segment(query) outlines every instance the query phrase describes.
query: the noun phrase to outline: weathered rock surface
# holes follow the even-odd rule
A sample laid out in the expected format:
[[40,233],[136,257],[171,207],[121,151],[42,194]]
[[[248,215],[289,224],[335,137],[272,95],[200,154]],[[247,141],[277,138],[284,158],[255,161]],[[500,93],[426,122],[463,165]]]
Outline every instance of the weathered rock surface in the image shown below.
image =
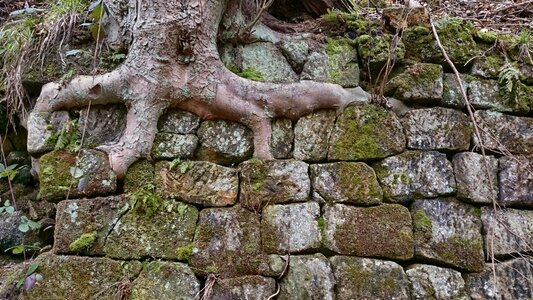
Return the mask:
[[295,202],[302,202],[308,200],[310,191],[310,180],[308,174],[308,165],[304,162],[292,160],[268,161],[264,161],[253,159],[240,165],[240,189],[239,200],[242,205],[248,209],[259,210],[263,205],[268,204]]
[[294,151],[293,155],[295,159],[310,161],[320,161],[326,159],[328,150],[328,143],[334,124],[336,115],[334,110],[320,110],[303,117],[299,119],[295,126],[294,133]]
[[531,207],[533,206],[533,157],[518,156],[513,158],[507,157],[503,157],[499,159],[499,171],[498,175],[499,181],[499,203],[502,205],[521,205]]
[[330,260],[337,280],[336,293],[336,299],[393,299],[397,300],[402,299],[410,299],[410,295],[408,287],[408,280],[401,266],[391,261],[343,256],[333,256]]
[[468,95],[470,102],[474,108],[483,109],[489,109],[502,112],[510,112],[527,113],[530,109],[528,105],[529,100],[521,101],[520,96],[515,99],[511,96],[507,97],[503,96],[499,89],[500,86],[497,80],[487,79],[472,79],[469,83]]
[[[65,254],[74,253],[86,255],[104,255],[104,245],[108,236],[116,225],[120,218],[128,209],[127,199],[123,196],[110,196],[91,199],[61,201],[57,206],[56,220],[54,236],[54,253],[59,254]],[[80,239],[83,234],[90,234],[94,232],[94,241],[81,249],[70,249],[69,245]]]
[[284,57],[274,44],[267,42],[257,42],[236,48],[240,56],[242,69],[244,71],[250,69],[252,69],[261,74],[262,80],[260,81],[284,83],[294,82],[298,80],[298,77]]
[[498,180],[497,176],[498,168],[498,160],[493,156],[488,155],[484,157],[480,154],[472,152],[464,152],[455,155],[452,160],[457,187],[457,198],[468,202],[477,203],[484,203],[489,204],[498,197]]
[[27,147],[29,154],[36,155],[54,150],[59,134],[65,124],[66,124],[70,121],[70,117],[68,111],[57,111],[52,113],[42,112],[34,112],[30,113],[27,123],[28,128],[34,128],[28,132],[28,138]]
[[405,148],[405,138],[401,124],[395,114],[380,107],[370,104],[366,105],[349,107],[338,117],[332,134],[330,140],[328,160],[370,160],[382,158],[402,152]]
[[369,257],[378,257],[402,260],[406,260],[413,257],[413,237],[411,217],[407,208],[400,205],[392,204],[385,204],[378,206],[365,208],[357,207],[353,207],[341,204],[329,205],[325,207],[323,220],[324,226],[325,244],[327,248],[339,254]]
[[271,152],[274,158],[289,158],[293,149],[294,133],[291,119],[285,118],[277,118],[272,121],[271,147]]
[[208,208],[201,211],[197,230],[194,241],[195,245],[200,250],[191,257],[190,264],[197,275],[205,276],[210,273],[215,273],[222,278],[249,275],[270,275],[270,261],[269,257],[261,253],[260,219],[260,215],[236,206],[229,208]]
[[51,300],[62,299],[83,300],[96,298],[97,299],[116,299],[117,293],[121,284],[126,284],[137,276],[141,270],[141,263],[136,261],[126,262],[117,261],[106,258],[83,257],[73,256],[60,256],[46,253],[39,256],[35,261],[39,266],[36,272],[42,275],[43,279],[40,283],[36,285],[28,292],[22,294],[19,299],[34,299]]
[[201,160],[205,160],[224,165],[229,165],[241,162],[252,156],[253,148],[253,136],[251,130],[241,124],[222,120],[206,121],[202,122],[197,132],[200,144],[200,146],[197,152],[197,157]]
[[484,263],[483,244],[483,240],[481,234],[481,220],[479,216],[479,209],[450,198],[440,198],[428,200],[416,200],[411,206],[411,212],[413,220],[415,247],[415,258],[428,260],[470,272],[481,271]]
[[2,258],[0,261],[0,299],[16,299],[16,297],[20,291],[16,288],[16,284],[18,280],[24,276],[25,272],[25,268],[26,264],[22,262],[16,260],[12,260],[8,258]]
[[344,87],[356,87],[359,83],[359,67],[357,63],[357,51],[350,40],[346,39],[329,39],[325,46],[325,51],[315,52],[310,53],[301,73],[300,80],[312,80],[322,82],[336,83]]
[[303,39],[301,40],[291,39],[282,41],[280,45],[280,49],[287,60],[295,72],[299,74],[302,72],[304,64],[307,60],[309,51],[309,45],[307,41]]
[[389,58],[399,60],[403,60],[405,53],[405,47],[401,39],[396,45],[395,52],[391,56],[391,43],[393,39],[393,35],[387,34],[373,35],[363,34],[356,39],[358,53],[362,63],[365,67],[369,66],[371,70],[377,69],[384,66],[384,65]]
[[237,171],[234,169],[220,166],[209,162],[195,161],[184,161],[172,167],[170,162],[157,162],[155,168],[156,193],[165,198],[169,197],[177,199],[185,202],[207,206],[225,206],[234,204],[237,200],[238,188],[238,182]]
[[531,243],[533,239],[533,211],[520,210],[505,208],[499,209],[495,212],[492,207],[483,207],[481,217],[483,224],[483,231],[485,243],[485,250],[489,258],[492,253],[497,257],[519,253],[532,252]]
[[172,200],[150,200],[161,202],[156,204],[152,202],[146,203],[141,203],[144,199],[135,199],[134,195],[130,195],[136,203],[134,207],[119,219],[107,236],[104,251],[108,257],[122,259],[140,259],[144,257],[185,260],[192,254],[192,244],[198,217],[197,207]]
[[443,93],[443,70],[441,65],[422,63],[417,63],[417,64],[410,66],[406,71],[391,79],[389,83],[389,89],[394,90],[394,97],[402,101],[421,103],[429,103],[439,101],[441,100]]
[[401,121],[404,127],[407,140],[407,147],[411,149],[430,150],[463,151],[469,149],[472,130],[470,124],[469,118],[464,114],[459,111],[451,109],[436,107],[438,108],[418,109],[407,112]]
[[451,269],[428,265],[415,264],[409,267],[406,272],[409,282],[412,298],[413,299],[428,299],[450,300],[454,299],[466,300],[470,299],[465,289],[465,283],[460,272]]
[[[455,74],[451,73],[443,73],[443,93],[441,103],[443,106],[461,109],[465,106],[463,96],[458,82]],[[465,92],[467,92],[468,88],[468,84],[470,77],[466,75],[460,75],[460,76]]]
[[[481,132],[481,138],[483,143],[486,147],[497,149],[504,152],[508,151],[514,154],[533,154],[533,118],[512,116],[503,114],[498,112],[480,110],[475,112],[475,117],[480,123],[480,127],[491,134],[493,138],[491,138],[488,134]],[[476,138],[474,142],[478,142]]]
[[197,147],[198,143],[198,136],[191,134],[185,134],[187,135],[168,133],[157,133],[152,146],[151,155],[153,159],[162,159],[185,158],[192,158]]
[[261,229],[262,245],[264,250],[269,253],[273,253],[284,254],[288,252],[299,252],[307,250],[318,249],[321,245],[321,233],[318,223],[318,219],[320,215],[320,206],[315,202],[302,203],[282,205],[269,205],[264,208],[262,212]]
[[310,166],[310,170],[313,192],[317,193],[328,202],[333,203],[349,203],[359,205],[373,205],[381,203],[383,196],[381,188],[377,180],[374,170],[364,163],[354,162],[337,162],[339,163],[315,164]]
[[381,184],[383,191],[384,197],[387,201],[403,203],[417,198],[434,197],[450,194],[454,192],[456,187],[451,163],[446,158],[445,154],[433,151],[422,152],[416,151],[408,151],[399,155],[387,158],[372,165]]
[[334,299],[334,291],[335,279],[332,273],[330,263],[326,257],[321,254],[304,256],[291,256],[290,263],[287,274],[282,279],[280,284],[281,288],[280,293],[277,299],[284,300],[295,299],[326,300],[330,300]]
[[160,132],[172,133],[179,134],[194,134],[198,128],[200,123],[200,118],[197,116],[191,113],[179,110],[169,110],[167,113],[160,117],[158,124],[158,128]]
[[128,299],[151,299],[172,300],[177,299],[190,300],[197,299],[196,297],[200,291],[200,283],[191,270],[187,265],[181,263],[177,263],[157,261],[152,261],[145,266],[137,278],[132,282],[131,289],[131,293]]
[[492,264],[487,263],[481,273],[467,274],[465,280],[471,296],[472,300],[493,299],[501,300],[508,299],[533,299],[533,283],[531,279],[533,276],[533,260],[529,258],[518,258],[505,262],[495,264],[496,277],[494,277]]
[[[91,106],[89,111],[87,113],[87,109],[80,110],[79,128],[78,128],[80,136],[84,135],[84,146],[88,147],[92,147],[108,143],[117,142],[122,135],[126,125],[126,117],[127,111],[124,106],[110,105],[106,105],[102,106]],[[34,130],[30,130],[31,133]]]
[[66,199],[67,194],[69,198],[91,197],[113,193],[116,189],[116,175],[111,169],[107,156],[105,153],[94,150],[82,150],[77,154],[61,150],[57,150],[43,155],[40,159],[40,185],[39,198],[49,200],[56,201]]
[[217,280],[213,288],[211,299],[238,300],[244,299],[255,300],[262,300],[267,299],[276,292],[276,281],[272,278],[257,276],[244,276],[240,277]]
[[[6,212],[0,214],[0,251],[3,252],[7,249],[11,247],[19,245],[24,244],[24,233],[17,229],[21,221],[22,212],[18,211],[15,211],[14,213],[10,214]],[[2,206],[4,205],[4,201],[1,201],[0,204]]]

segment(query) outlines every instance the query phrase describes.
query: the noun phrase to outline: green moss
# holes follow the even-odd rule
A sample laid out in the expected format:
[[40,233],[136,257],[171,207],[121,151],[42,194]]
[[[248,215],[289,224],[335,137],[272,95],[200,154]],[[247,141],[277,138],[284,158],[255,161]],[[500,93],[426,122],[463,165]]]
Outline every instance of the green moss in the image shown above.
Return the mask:
[[[453,62],[459,65],[465,63],[478,54],[478,48],[473,38],[475,30],[473,26],[470,22],[458,19],[446,17],[436,21],[435,26],[441,42],[450,58]],[[425,62],[438,63],[443,63],[445,62],[441,51],[437,45],[432,32],[430,28],[423,26],[416,26],[404,29],[403,42],[409,46],[406,50],[406,57]]]
[[155,193],[155,186],[149,184],[142,188],[136,191],[128,194],[129,199],[134,211],[135,212],[146,215],[146,217],[150,217],[159,210],[162,206],[163,200],[160,196]]
[[82,234],[82,235],[68,246],[71,251],[78,252],[90,247],[96,241],[97,235],[97,231],[92,231],[94,232],[86,233]]
[[330,150],[329,159],[359,160],[366,159],[373,159],[387,156],[387,144],[391,138],[389,135],[393,132],[385,129],[390,128],[388,123],[391,117],[385,109],[369,104],[358,108],[348,107],[344,112],[337,122],[337,126],[342,134],[337,140],[333,142],[333,151]]
[[147,160],[139,160],[130,166],[127,171],[124,181],[124,190],[128,193],[135,192],[146,187],[147,184],[154,185],[155,173],[155,169],[151,162]]
[[214,274],[218,273],[218,269],[215,264],[208,266],[205,270],[206,273],[209,274]]
[[481,41],[479,42],[490,44],[494,44],[498,39],[498,33],[493,31],[480,30],[475,32],[475,36],[476,40]]
[[[392,35],[388,34],[373,36],[367,35],[363,35],[359,36],[356,40],[358,53],[360,58],[363,63],[367,64],[383,62],[386,62],[391,55],[390,53],[391,47]],[[397,44],[394,55],[390,58],[398,60],[403,59],[405,52],[405,45],[401,42]]]
[[67,193],[71,187],[76,187],[77,181],[71,176],[70,168],[76,165],[76,156],[66,151],[56,150],[42,156],[40,160],[40,188],[38,198],[40,199],[55,200],[61,200]]
[[241,77],[249,79],[255,81],[263,81],[263,75],[259,71],[252,68],[247,68],[241,72],[237,72],[235,73]]
[[187,261],[193,255],[194,251],[194,244],[192,243],[185,246],[179,247],[176,251],[176,257],[178,260]]
[[364,269],[363,267],[358,265],[351,264],[346,266],[345,271],[349,278],[349,282],[354,285],[354,288],[359,291],[364,289],[367,287],[369,279],[372,277],[372,273],[368,270]]
[[432,230],[432,222],[428,215],[423,211],[421,210],[417,210],[413,213],[413,217],[414,229],[416,231],[427,232],[431,232]]

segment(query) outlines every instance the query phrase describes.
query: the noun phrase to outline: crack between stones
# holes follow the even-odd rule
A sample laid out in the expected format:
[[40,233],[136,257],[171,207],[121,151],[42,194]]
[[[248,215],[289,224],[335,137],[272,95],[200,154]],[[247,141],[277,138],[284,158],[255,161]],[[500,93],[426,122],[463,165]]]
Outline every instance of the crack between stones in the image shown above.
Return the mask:
[[104,238],[103,246],[104,252],[106,247],[108,238],[113,231],[117,224],[120,222],[124,215],[131,211],[130,205],[127,201],[124,208],[121,208],[121,211],[116,221],[112,223],[112,225],[111,227]]

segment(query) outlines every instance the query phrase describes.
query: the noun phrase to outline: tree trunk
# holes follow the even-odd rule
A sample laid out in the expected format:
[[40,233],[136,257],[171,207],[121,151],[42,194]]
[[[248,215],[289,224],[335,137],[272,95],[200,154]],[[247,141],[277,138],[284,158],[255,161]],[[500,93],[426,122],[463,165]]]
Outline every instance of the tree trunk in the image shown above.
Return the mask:
[[[126,130],[118,143],[100,147],[108,153],[112,167],[119,177],[123,177],[130,164],[141,157],[148,157],[157,129],[157,120],[167,107],[172,107],[190,111],[205,119],[223,119],[240,122],[249,127],[254,132],[254,156],[263,159],[272,159],[270,152],[271,119],[275,117],[286,117],[294,119],[321,108],[336,108],[339,113],[349,104],[368,101],[368,95],[360,88],[344,89],[339,85],[306,81],[290,84],[261,83],[242,78],[229,71],[220,60],[217,48],[218,29],[226,8],[227,1],[221,0],[122,0],[113,2],[107,11],[115,13],[107,17],[110,24],[123,35],[112,35],[114,46],[131,39],[126,59],[121,66],[108,74],[93,76],[78,76],[67,84],[51,83],[45,85],[35,107],[36,111],[52,111],[95,104],[124,103],[128,109]],[[232,8],[240,8],[242,12],[258,11],[254,1],[243,0],[232,4]],[[282,39],[291,37],[279,34]]]

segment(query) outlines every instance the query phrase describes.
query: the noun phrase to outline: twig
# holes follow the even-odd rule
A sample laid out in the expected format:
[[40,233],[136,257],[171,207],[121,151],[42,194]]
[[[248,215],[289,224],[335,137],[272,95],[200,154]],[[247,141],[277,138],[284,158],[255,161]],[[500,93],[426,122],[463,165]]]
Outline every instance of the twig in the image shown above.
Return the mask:
[[492,16],[497,14],[503,11],[521,6],[524,6],[533,3],[533,0],[528,1],[519,3],[512,4],[501,8],[493,11],[488,14],[488,15]]
[[[498,205],[495,198],[494,191],[494,187],[488,166],[485,149],[479,127],[476,120],[472,107],[461,79],[460,74],[454,64],[449,57],[440,40],[432,19],[430,14],[429,18],[432,31],[438,46],[448,64],[452,69],[458,83],[466,107],[470,118],[474,127],[476,137],[480,146],[483,159],[483,166],[486,172],[487,172],[491,194],[491,201],[495,212],[497,211]],[[492,237],[491,236],[490,252],[492,268],[494,289],[497,290],[497,277],[495,265],[494,250],[494,229],[491,233]]]
[[257,13],[255,17],[252,22],[251,22],[245,27],[241,30],[238,30],[241,32],[236,36],[244,37],[249,36],[251,33],[253,28],[261,18],[264,12],[268,10],[269,7],[273,4],[274,0],[262,0],[263,4],[262,4],[260,9]]

